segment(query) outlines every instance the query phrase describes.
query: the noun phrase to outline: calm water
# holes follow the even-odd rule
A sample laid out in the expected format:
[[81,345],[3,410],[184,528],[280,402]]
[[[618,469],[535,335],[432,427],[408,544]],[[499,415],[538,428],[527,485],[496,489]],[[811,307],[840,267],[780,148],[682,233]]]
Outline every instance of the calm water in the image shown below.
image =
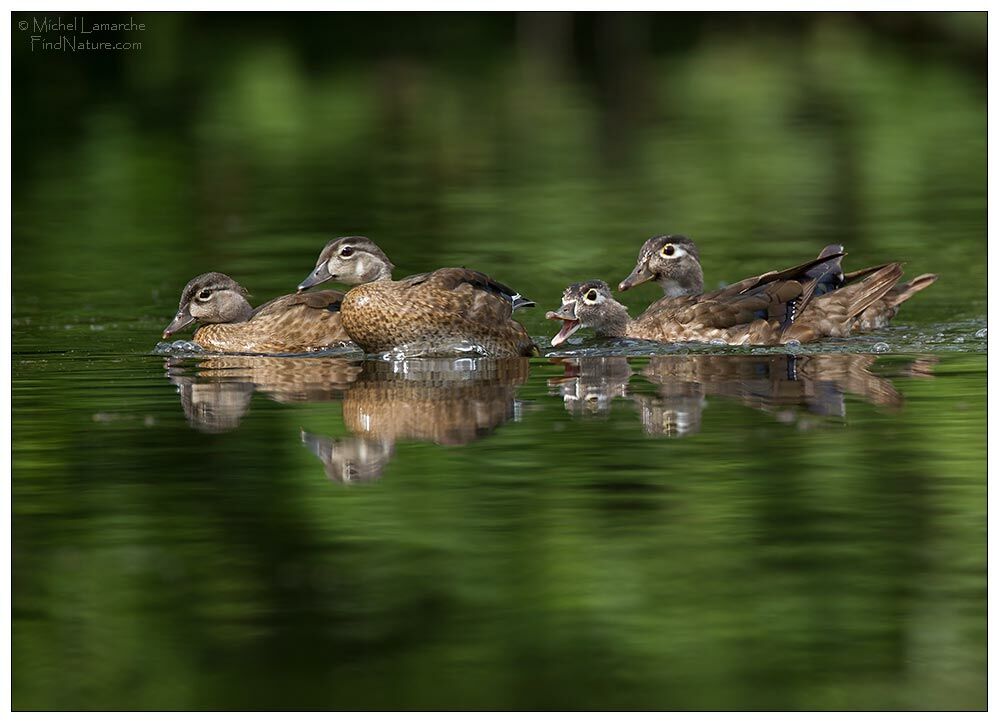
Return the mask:
[[[837,15],[751,25],[679,15],[639,21],[465,15],[452,25],[394,18],[242,19],[237,43],[211,32],[218,17],[151,14],[142,54],[89,61],[14,50],[12,697],[14,709],[983,709],[986,704],[986,240],[985,125],[984,15],[939,16],[930,33]],[[307,357],[204,356],[156,346],[186,280],[209,269],[230,273],[262,301],[295,288],[328,237],[356,231],[376,239],[405,274],[453,264],[483,269],[539,302],[519,317],[544,347],[542,359],[380,361],[345,352]],[[599,276],[615,284],[629,272],[641,242],[653,232],[685,232],[700,242],[708,286],[812,257],[824,243],[845,242],[848,269],[894,259],[941,276],[883,332],[789,350],[592,342],[585,331],[557,350],[544,345],[558,328],[543,318],[569,282]],[[644,286],[619,297],[636,313],[657,295]]]

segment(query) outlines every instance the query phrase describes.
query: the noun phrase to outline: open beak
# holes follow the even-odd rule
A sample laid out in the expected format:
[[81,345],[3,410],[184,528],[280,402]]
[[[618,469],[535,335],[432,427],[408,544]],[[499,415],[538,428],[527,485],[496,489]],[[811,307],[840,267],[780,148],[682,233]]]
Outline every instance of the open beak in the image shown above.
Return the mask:
[[169,325],[163,330],[162,338],[167,339],[173,334],[179,331],[194,322],[195,318],[191,315],[187,307],[178,311],[176,315]]
[[647,269],[643,263],[639,263],[627,278],[618,285],[618,291],[624,291],[653,279],[654,275]]
[[327,269],[327,264],[323,263],[315,268],[298,286],[297,289],[299,292],[325,282],[333,278]]
[[563,305],[558,311],[550,311],[546,313],[546,318],[550,320],[558,320],[562,322],[562,328],[551,340],[551,345],[556,346],[560,345],[570,336],[582,326],[576,315],[574,302]]

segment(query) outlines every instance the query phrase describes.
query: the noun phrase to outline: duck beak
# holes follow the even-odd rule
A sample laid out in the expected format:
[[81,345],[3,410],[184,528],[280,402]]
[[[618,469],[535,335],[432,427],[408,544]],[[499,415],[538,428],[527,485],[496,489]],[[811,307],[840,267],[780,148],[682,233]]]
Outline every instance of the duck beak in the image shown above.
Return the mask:
[[333,278],[327,269],[327,264],[323,263],[315,268],[298,286],[297,289],[299,292],[325,282]]
[[163,331],[162,338],[166,339],[175,333],[194,322],[195,318],[191,314],[187,306],[179,310],[172,321]]
[[558,311],[550,311],[546,313],[546,318],[550,320],[557,320],[562,322],[562,328],[551,340],[551,346],[557,346],[561,344],[582,326],[576,315],[574,302],[563,305]]
[[619,283],[618,288],[619,291],[626,291],[631,288],[651,280],[654,278],[654,274],[649,271],[644,264],[640,262],[626,279]]

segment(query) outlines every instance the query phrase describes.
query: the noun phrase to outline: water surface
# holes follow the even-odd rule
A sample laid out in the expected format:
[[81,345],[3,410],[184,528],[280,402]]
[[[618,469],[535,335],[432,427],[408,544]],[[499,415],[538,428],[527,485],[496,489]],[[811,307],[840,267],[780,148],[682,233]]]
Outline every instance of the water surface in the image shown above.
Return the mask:
[[[986,118],[984,15],[883,16],[450,16],[452,22],[372,15],[233,18],[153,14],[143,53],[90,60],[14,50],[12,405],[12,692],[14,709],[984,709],[986,698]],[[541,359],[385,362],[348,353],[272,358],[152,352],[187,280],[211,269],[231,274],[261,301],[293,290],[331,236],[369,234],[406,275],[453,264],[484,270],[539,303],[519,316],[544,349]],[[888,331],[797,348],[746,349],[592,341],[584,331],[556,350],[544,343],[558,328],[543,318],[570,282],[599,276],[614,285],[626,276],[645,237],[684,232],[700,242],[708,287],[805,260],[829,242],[846,244],[848,270],[895,259],[940,281],[909,301]],[[658,295],[650,284],[619,296],[634,314]]]

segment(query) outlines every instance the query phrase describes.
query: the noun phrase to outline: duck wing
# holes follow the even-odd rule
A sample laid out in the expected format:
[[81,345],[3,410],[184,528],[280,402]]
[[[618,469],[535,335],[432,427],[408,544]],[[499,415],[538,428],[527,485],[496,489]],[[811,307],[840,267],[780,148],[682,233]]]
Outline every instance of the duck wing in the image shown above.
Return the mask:
[[803,292],[802,282],[792,279],[774,281],[753,290],[737,294],[708,294],[700,296],[665,297],[651,304],[635,321],[645,323],[661,320],[681,325],[686,328],[703,328],[723,329],[764,319],[785,319],[788,303],[798,298]]
[[314,309],[318,311],[325,310],[331,313],[339,312],[341,303],[344,297],[344,293],[336,290],[324,290],[314,292],[290,294],[278,297],[254,309],[250,318],[255,319],[266,316],[274,315],[283,313],[294,307],[304,307]]
[[848,337],[857,317],[891,291],[902,275],[902,266],[896,262],[861,270],[867,275],[863,279],[858,271],[848,275],[856,281],[832,292],[810,298],[807,304],[799,306],[794,322],[784,333],[784,340],[792,338],[804,342],[821,337]]
[[485,323],[509,319],[514,310],[536,304],[509,287],[480,272],[464,268],[446,268],[402,279],[399,283],[414,289],[421,286],[437,301],[441,303],[442,309],[466,315],[471,319]]
[[535,302],[525,297],[510,287],[496,280],[481,272],[465,268],[446,268],[427,273],[416,275],[403,280],[413,286],[423,283],[429,282],[442,288],[453,291],[464,285],[468,286],[479,291],[497,296],[507,301],[514,310],[521,308],[534,306]]

